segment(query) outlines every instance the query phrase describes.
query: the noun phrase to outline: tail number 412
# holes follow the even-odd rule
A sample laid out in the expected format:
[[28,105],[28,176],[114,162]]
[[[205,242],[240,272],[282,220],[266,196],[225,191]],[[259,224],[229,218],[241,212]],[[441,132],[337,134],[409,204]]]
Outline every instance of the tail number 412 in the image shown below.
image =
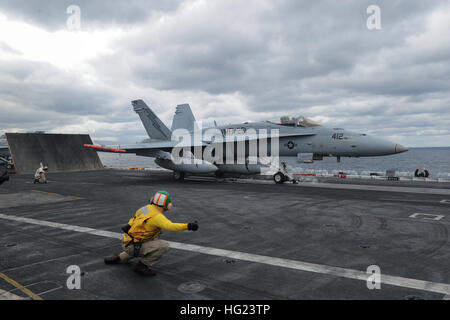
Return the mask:
[[338,140],[343,140],[343,133],[334,133],[332,136],[333,139]]

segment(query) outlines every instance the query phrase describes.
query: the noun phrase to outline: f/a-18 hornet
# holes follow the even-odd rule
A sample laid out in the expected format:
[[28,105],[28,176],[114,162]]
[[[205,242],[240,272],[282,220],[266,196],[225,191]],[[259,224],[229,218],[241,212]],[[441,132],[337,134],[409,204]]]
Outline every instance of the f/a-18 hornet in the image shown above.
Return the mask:
[[[125,153],[133,153],[139,156],[154,157],[156,165],[173,171],[174,180],[182,180],[186,173],[195,175],[214,174],[219,177],[225,175],[259,174],[266,169],[279,168],[279,157],[294,157],[306,163],[321,160],[325,157],[336,157],[339,163],[341,157],[366,157],[390,155],[408,151],[406,147],[380,138],[338,128],[328,128],[310,119],[303,117],[281,117],[279,121],[271,121],[249,122],[199,129],[189,104],[178,105],[173,119],[171,131],[142,100],[133,100],[132,105],[134,110],[139,116],[150,138],[150,142],[124,146],[119,148],[91,145],[84,146],[97,151]],[[275,170],[274,179],[277,183],[287,180],[281,170]]]

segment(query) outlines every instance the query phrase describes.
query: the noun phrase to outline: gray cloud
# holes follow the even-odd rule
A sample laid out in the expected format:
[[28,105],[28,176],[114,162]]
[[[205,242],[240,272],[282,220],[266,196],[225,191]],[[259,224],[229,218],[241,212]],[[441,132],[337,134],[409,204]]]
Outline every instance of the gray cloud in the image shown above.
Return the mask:
[[[418,2],[398,1],[382,3],[383,30],[372,32],[366,29],[365,24],[367,17],[365,10],[370,2],[360,1],[308,3],[288,2],[282,1],[274,10],[270,9],[253,15],[254,6],[240,7],[226,6],[234,10],[235,16],[231,21],[229,15],[221,13],[224,8],[211,6],[211,10],[204,12],[209,18],[179,14],[167,22],[164,28],[159,28],[158,23],[151,24],[140,34],[125,40],[126,54],[130,57],[130,77],[136,84],[148,86],[162,90],[199,90],[214,94],[221,94],[239,91],[254,98],[256,104],[251,108],[255,111],[284,107],[288,109],[326,102],[321,98],[331,91],[336,91],[336,96],[360,94],[413,95],[448,90],[448,82],[444,83],[436,73],[450,74],[439,66],[434,66],[435,72],[425,64],[415,65],[407,60],[427,59],[428,53],[408,52],[404,46],[405,38],[425,31],[424,18],[435,6]],[[365,63],[378,65],[379,69],[366,75],[359,72],[358,66]],[[383,50],[391,50],[392,62],[385,63],[374,60]],[[442,60],[450,56],[440,52]],[[311,98],[311,94],[315,94],[318,98]],[[424,78],[425,73],[431,77]]]
[[76,5],[80,7],[81,13],[82,24],[90,25],[95,24],[131,24],[140,23],[146,20],[152,13],[159,12],[165,12],[175,10],[182,0],[149,1],[147,0],[130,0],[126,1],[118,0],[102,1],[80,0],[75,1],[71,0],[2,0],[0,3],[0,12],[4,12],[10,16],[38,25],[46,29],[51,30],[65,28],[68,16],[67,9],[70,5]]
[[[0,79],[0,95],[3,103],[9,103],[15,105],[17,109],[24,107],[32,108],[37,110],[57,112],[66,114],[83,115],[105,114],[108,110],[108,103],[111,103],[111,92],[102,91],[97,88],[90,88],[74,82],[73,76],[61,72],[54,67],[46,63],[24,61],[20,62],[9,62],[5,63],[0,61],[0,73],[9,76],[5,79]],[[51,82],[43,82],[44,77],[51,80]]]

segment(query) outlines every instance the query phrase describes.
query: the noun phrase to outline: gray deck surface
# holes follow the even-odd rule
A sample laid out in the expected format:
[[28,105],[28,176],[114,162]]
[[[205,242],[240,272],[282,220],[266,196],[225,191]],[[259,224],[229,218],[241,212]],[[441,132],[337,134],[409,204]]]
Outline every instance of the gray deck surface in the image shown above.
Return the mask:
[[[365,185],[405,188],[395,192],[387,188],[374,191],[363,187],[341,188],[348,182],[322,186],[280,185],[271,182],[251,183],[186,180],[180,183],[172,181],[170,173],[105,170],[73,173],[48,173],[49,184],[34,185],[32,175],[16,175],[0,187],[0,273],[24,286],[44,299],[443,299],[450,291],[450,249],[448,240],[450,215],[450,197],[448,184],[423,185],[414,183],[370,182]],[[126,264],[109,266],[103,263],[103,257],[120,250],[120,242],[115,235],[119,235],[121,226],[158,190],[166,190],[172,194],[174,209],[166,215],[174,222],[199,221],[200,228],[197,232],[163,233],[161,237],[174,245],[155,266],[157,277],[144,278],[131,271],[136,259]],[[365,273],[368,265],[380,266],[382,277],[381,290],[368,290],[366,281],[356,279],[357,272]],[[70,265],[80,266],[82,273],[80,290],[69,290],[65,284],[69,275],[65,272]],[[111,231],[104,235],[64,229],[60,225],[48,226],[47,222]],[[0,293],[9,292],[20,297],[29,297],[0,277]],[[408,192],[408,188],[429,188],[443,190],[443,194]],[[419,279],[425,289],[413,289]],[[304,271],[308,263],[313,264],[310,271]],[[186,243],[199,247],[182,247]],[[34,220],[19,221],[15,217]],[[334,272],[333,267],[345,268]],[[260,262],[249,261],[255,257]],[[323,181],[329,183],[339,179]]]

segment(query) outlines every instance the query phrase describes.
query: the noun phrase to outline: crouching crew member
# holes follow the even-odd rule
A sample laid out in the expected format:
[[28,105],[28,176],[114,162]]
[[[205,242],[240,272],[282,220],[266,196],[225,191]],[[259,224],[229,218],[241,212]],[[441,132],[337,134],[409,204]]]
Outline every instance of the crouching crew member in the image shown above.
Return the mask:
[[105,264],[115,264],[128,261],[134,257],[142,258],[133,270],[142,275],[152,276],[157,273],[149,267],[154,265],[169,248],[169,244],[166,240],[157,239],[161,233],[162,229],[177,232],[188,230],[195,231],[199,228],[197,222],[189,223],[174,223],[166,218],[163,212],[168,211],[172,208],[171,196],[165,191],[158,191],[150,200],[150,204],[143,207],[137,210],[135,216],[129,220],[128,224],[122,228],[124,232],[122,247],[124,251],[118,255],[117,254],[104,258]]
[[48,168],[46,165],[45,167],[41,161],[40,166],[37,170],[36,170],[34,178],[34,184],[39,183],[47,183],[46,175],[45,173],[47,172]]

